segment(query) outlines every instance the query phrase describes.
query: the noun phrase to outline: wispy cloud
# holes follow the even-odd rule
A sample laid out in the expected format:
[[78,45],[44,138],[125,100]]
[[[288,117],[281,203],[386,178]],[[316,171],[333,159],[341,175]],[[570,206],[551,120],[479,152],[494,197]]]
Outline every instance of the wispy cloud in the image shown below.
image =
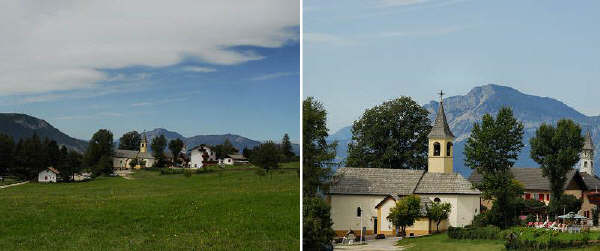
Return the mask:
[[93,119],[111,117],[123,117],[124,115],[125,114],[114,112],[101,112],[99,113],[91,114],[77,115],[73,115],[61,116],[54,118],[57,120],[74,120],[89,119]]
[[271,73],[258,76],[250,79],[250,80],[259,81],[274,79],[282,77],[290,76],[299,74],[296,72],[278,72],[276,73]]
[[183,71],[191,72],[206,73],[215,72],[218,70],[214,68],[205,67],[191,66],[187,66],[182,68]]
[[467,26],[450,26],[448,27],[444,27],[437,29],[428,30],[408,31],[399,31],[383,32],[379,34],[382,37],[410,37],[433,36],[444,35],[464,30],[468,28]]
[[386,6],[407,6],[411,5],[422,4],[428,2],[428,0],[380,0],[380,4]]
[[140,103],[134,103],[130,105],[132,106],[148,106],[153,104],[150,102],[138,102]]
[[322,43],[339,46],[352,45],[356,44],[355,41],[345,38],[339,35],[336,35],[328,33],[312,33],[308,32],[310,33],[304,33],[303,38],[305,43]]
[[153,102],[147,101],[143,102],[139,102],[131,104],[131,106],[138,107],[148,106],[164,104],[176,102],[181,102],[185,101],[189,99],[189,97],[185,97],[179,96],[181,97],[171,97],[156,101],[151,101]]

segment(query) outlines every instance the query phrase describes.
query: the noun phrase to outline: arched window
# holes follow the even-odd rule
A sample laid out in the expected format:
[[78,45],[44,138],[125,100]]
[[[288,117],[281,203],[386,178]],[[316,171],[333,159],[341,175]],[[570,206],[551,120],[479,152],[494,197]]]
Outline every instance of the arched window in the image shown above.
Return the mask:
[[584,161],[584,167],[587,167],[587,161]]
[[432,145],[434,146],[434,150],[433,155],[436,156],[440,156],[441,148],[440,143],[438,142],[436,142]]
[[447,150],[446,148],[447,152],[447,156],[451,156],[451,152],[453,144],[452,142],[448,142],[447,145]]
[[362,217],[361,216],[362,211],[360,207],[357,207],[357,212],[356,216],[358,217]]
[[437,203],[441,202],[440,198],[437,198],[437,196],[434,200],[435,203]]

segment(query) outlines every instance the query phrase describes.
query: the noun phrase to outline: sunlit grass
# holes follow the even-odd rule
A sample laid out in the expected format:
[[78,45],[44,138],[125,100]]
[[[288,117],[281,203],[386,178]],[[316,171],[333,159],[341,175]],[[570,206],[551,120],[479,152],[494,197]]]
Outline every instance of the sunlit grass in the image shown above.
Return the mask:
[[189,178],[182,175],[159,175],[159,172],[138,171],[130,181],[119,177],[102,177],[86,183],[40,184],[32,183],[0,190],[0,250],[44,249],[117,250],[130,249],[158,250],[181,249],[212,250],[299,250],[299,175],[292,171],[276,172],[272,178],[257,176],[252,169],[244,171],[218,171],[193,175]]

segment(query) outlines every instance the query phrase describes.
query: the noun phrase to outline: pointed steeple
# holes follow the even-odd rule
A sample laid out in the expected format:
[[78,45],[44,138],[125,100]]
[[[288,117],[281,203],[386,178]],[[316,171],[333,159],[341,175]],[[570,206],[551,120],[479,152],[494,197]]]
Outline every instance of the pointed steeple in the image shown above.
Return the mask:
[[451,131],[448,125],[443,106],[443,96],[444,92],[440,91],[440,101],[438,111],[432,128],[430,134],[429,132],[428,138],[433,139],[431,138],[442,139],[447,139],[449,138],[454,139],[455,137]]
[[591,135],[589,131],[587,131],[585,136],[584,139],[585,139],[584,142],[583,150],[594,150],[594,147]]

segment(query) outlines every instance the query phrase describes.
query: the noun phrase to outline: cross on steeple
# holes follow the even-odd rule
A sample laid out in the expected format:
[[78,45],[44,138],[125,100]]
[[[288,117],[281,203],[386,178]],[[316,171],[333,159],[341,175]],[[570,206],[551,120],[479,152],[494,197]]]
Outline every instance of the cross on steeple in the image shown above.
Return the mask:
[[444,94],[442,90],[441,89],[439,94],[440,96],[440,102],[442,102],[443,98],[443,96],[445,93]]

